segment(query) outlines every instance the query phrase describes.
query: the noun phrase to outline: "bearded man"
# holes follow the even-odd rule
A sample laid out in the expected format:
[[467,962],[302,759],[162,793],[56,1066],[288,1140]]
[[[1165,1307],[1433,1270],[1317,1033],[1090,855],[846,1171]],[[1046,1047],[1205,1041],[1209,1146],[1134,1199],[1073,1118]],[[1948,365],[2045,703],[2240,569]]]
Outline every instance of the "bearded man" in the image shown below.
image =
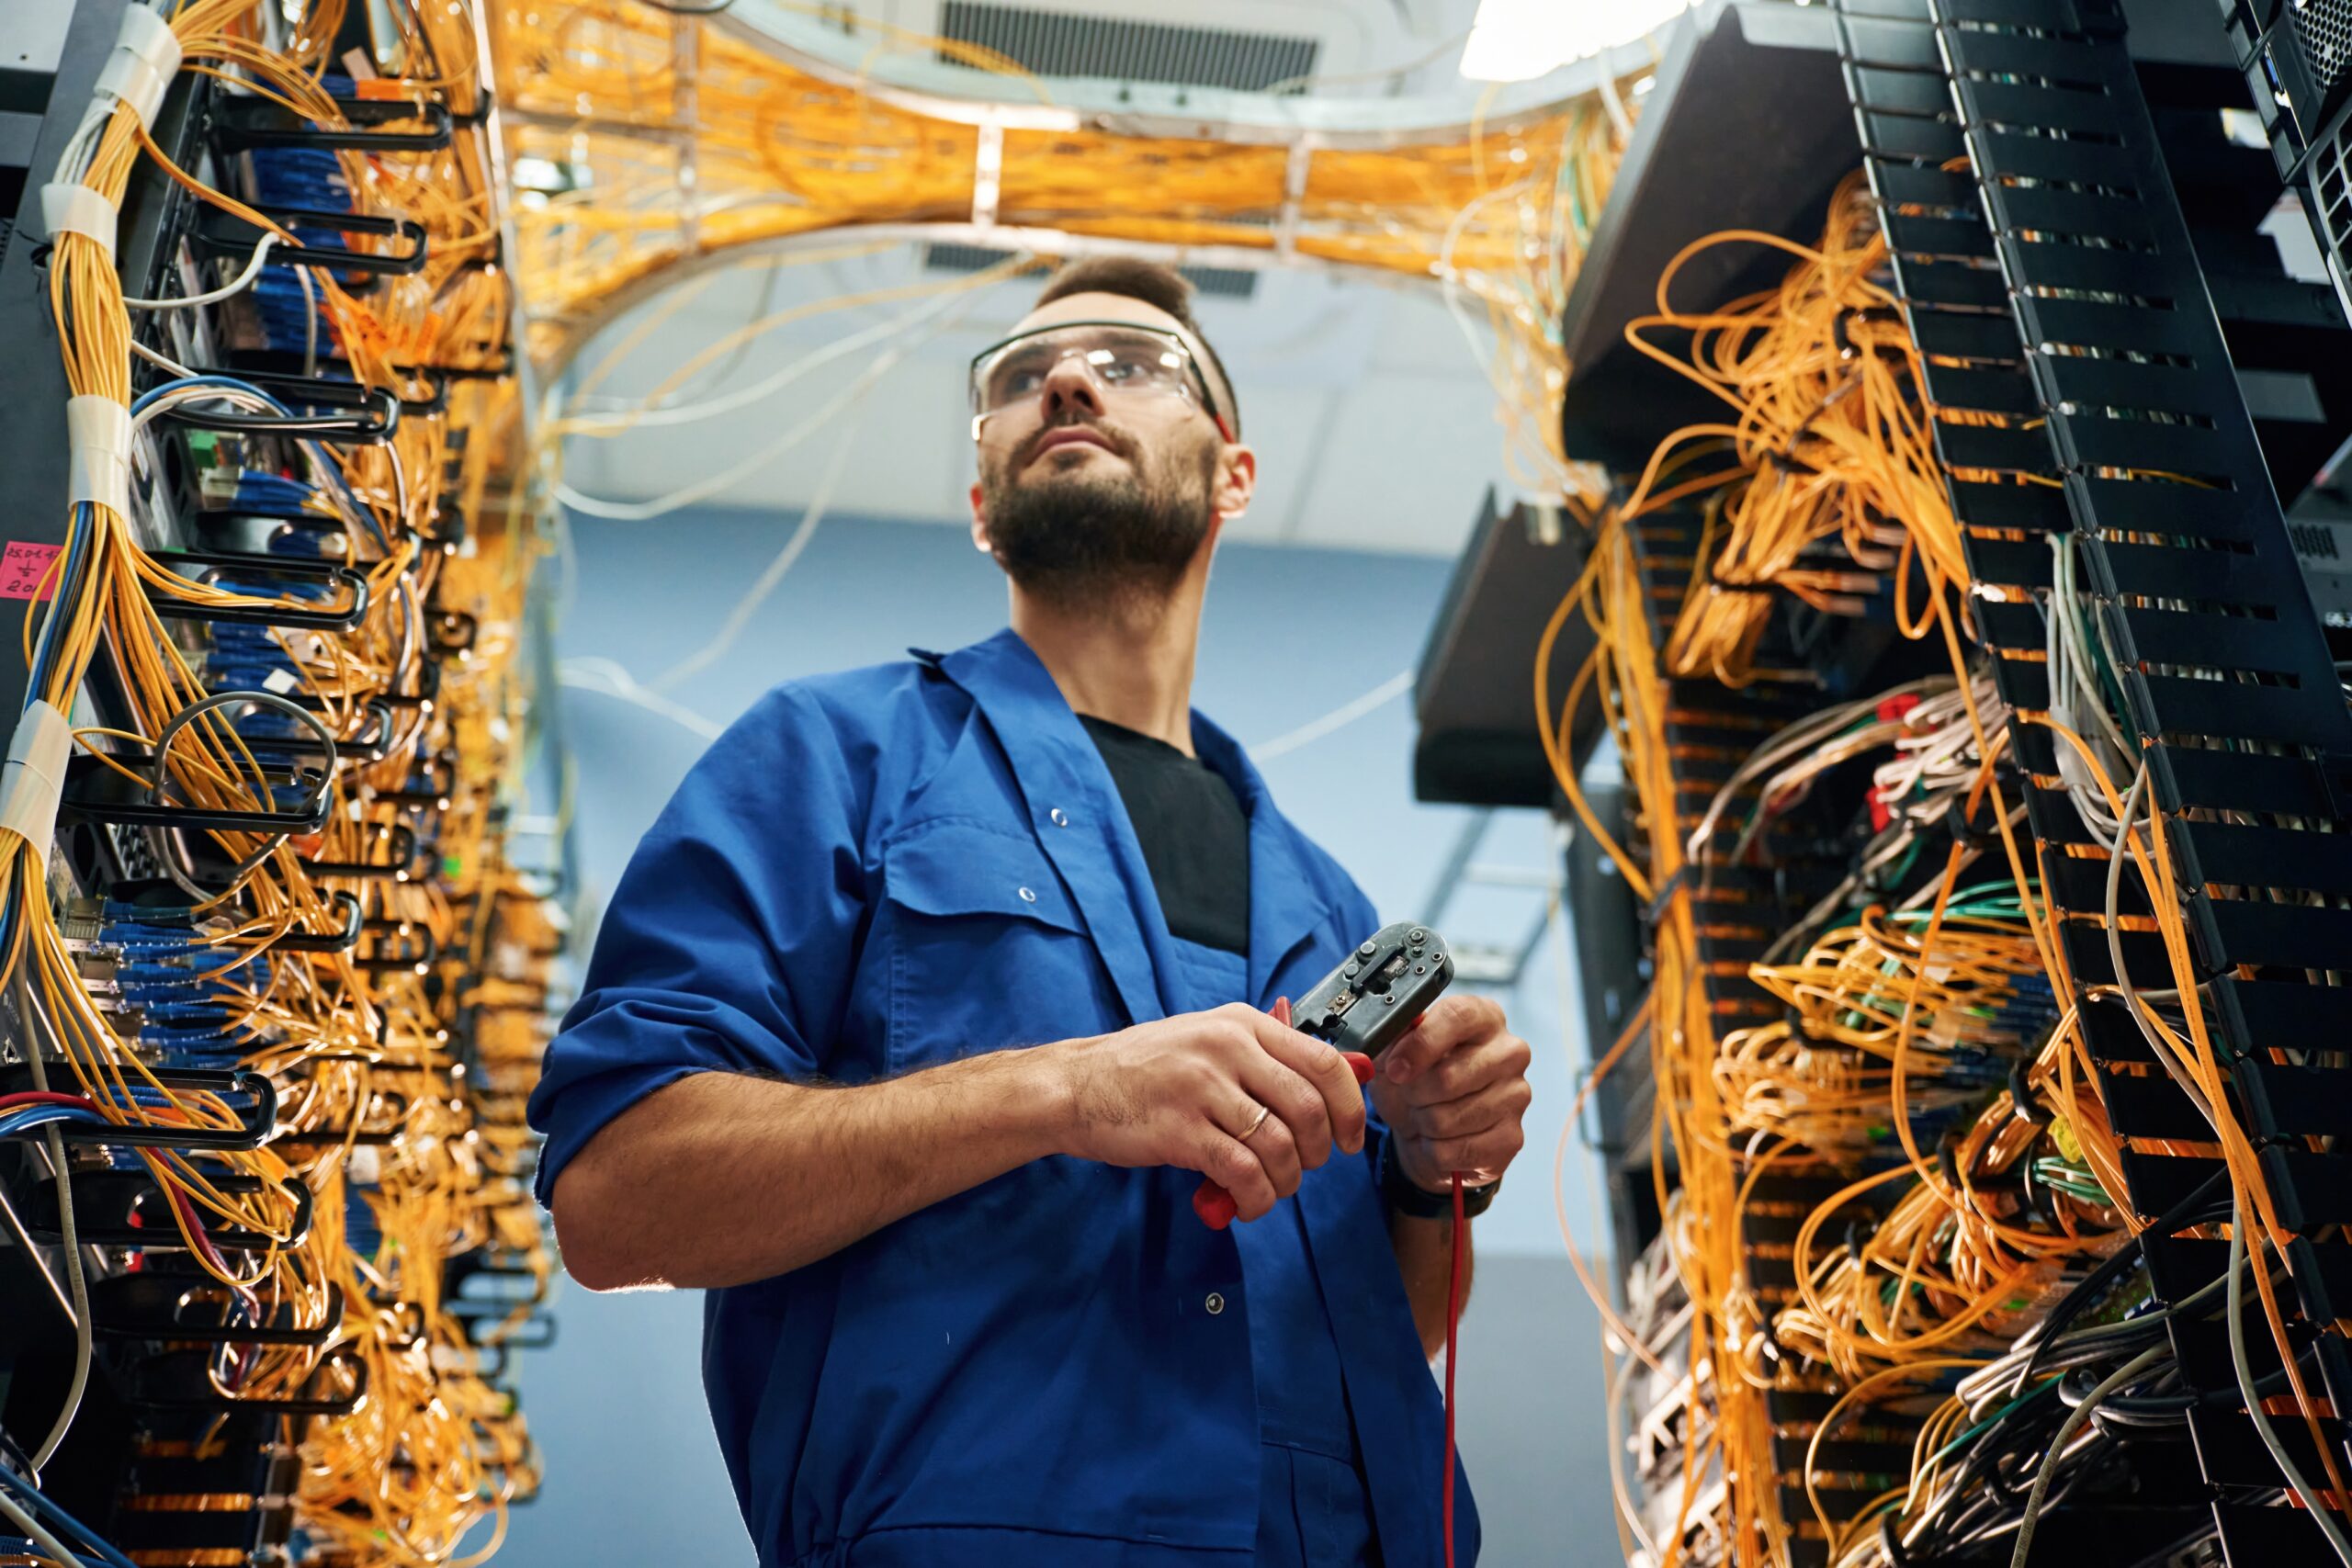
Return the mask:
[[[582,995],[550,1048],[531,1119],[548,1136],[537,1179],[571,1273],[590,1289],[705,1289],[705,1390],[763,1568],[1223,1568],[1438,1563],[1443,1416],[1428,1361],[1443,1344],[1455,1175],[1475,1215],[1521,1145],[1529,1052],[1490,999],[1448,996],[1386,1055],[1367,1093],[1336,1049],[1275,1021],[1277,998],[1304,993],[1382,923],[1351,877],[1281,815],[1238,745],[1189,706],[1202,605],[1221,527],[1249,505],[1257,472],[1223,368],[1199,333],[1182,276],[1153,263],[1101,257],[1063,267],[1017,329],[972,362],[973,539],[1010,580],[1010,628],[969,649],[779,685],[709,749],[641,844],[604,921]],[[1204,1177],[1230,1193],[1240,1224],[1211,1229],[1191,1201]],[[1456,1562],[1475,1561],[1477,1528],[1464,1480],[1457,1488]]]

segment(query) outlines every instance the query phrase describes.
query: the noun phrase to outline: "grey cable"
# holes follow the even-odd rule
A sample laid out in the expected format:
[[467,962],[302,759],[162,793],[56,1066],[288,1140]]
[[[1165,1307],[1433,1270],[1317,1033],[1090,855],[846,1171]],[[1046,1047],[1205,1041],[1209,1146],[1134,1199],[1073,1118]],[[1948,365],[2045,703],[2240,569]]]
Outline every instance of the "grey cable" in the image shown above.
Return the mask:
[[[36,1478],[61,1445],[79,1412],[87,1386],[94,1354],[90,1303],[79,1241],[65,1145],[56,1125],[44,1128],[46,1145],[53,1169],[59,1206],[61,1235],[76,1339],[74,1368],[63,1404],[49,1434],[31,1457],[30,1467]],[[49,1089],[40,1041],[35,1030],[25,962],[21,957],[13,978],[27,1063],[34,1090],[43,1092]]]
[[52,1535],[27,1510],[19,1505],[5,1487],[0,1487],[0,1516],[44,1553],[64,1568],[90,1568],[87,1559],[67,1548]]
[[2250,1366],[2244,1334],[2243,1278],[2249,1256],[2245,1239],[2251,1218],[2242,1208],[2233,1217],[2226,1303],[2226,1316],[2233,1365],[2240,1393],[2267,1450],[2326,1539],[2339,1561],[2352,1568],[2352,1548],[2324,1501],[2316,1494],[2285,1450],[2266,1411]]
[[[2149,771],[2143,761],[2122,802],[2117,833],[2107,871],[2104,903],[2105,937],[2118,985],[2131,1016],[2170,1077],[2180,1087],[2210,1125],[2219,1125],[2207,1096],[2153,1025],[2129,975],[2122,951],[2119,920],[2121,870],[2130,850],[2132,831],[2149,783]],[[2157,894],[2150,888],[2152,903]]]
[[8,1200],[5,1183],[0,1183],[0,1221],[17,1246],[23,1249],[36,1270],[48,1285],[60,1313],[70,1320],[74,1316],[64,1290],[50,1269],[47,1261],[37,1249],[28,1233]]
[[2018,1533],[2011,1559],[2011,1568],[2025,1568],[2037,1523],[2065,1448],[2105,1397],[2174,1354],[2167,1342],[2143,1352],[2090,1390],[2062,1424],[2037,1472],[2019,1525]]

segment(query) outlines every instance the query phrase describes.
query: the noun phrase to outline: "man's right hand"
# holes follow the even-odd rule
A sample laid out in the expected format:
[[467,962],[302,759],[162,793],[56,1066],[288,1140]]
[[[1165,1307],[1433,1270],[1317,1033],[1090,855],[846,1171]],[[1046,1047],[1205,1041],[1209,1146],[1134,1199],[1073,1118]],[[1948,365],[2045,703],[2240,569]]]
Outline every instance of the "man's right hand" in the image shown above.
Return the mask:
[[1206,1012],[1180,1015],[1108,1034],[1040,1047],[1066,1096],[1069,1122],[1063,1152],[1120,1167],[1173,1166],[1199,1172],[1231,1194],[1244,1221],[1261,1216],[1298,1189],[1304,1171],[1323,1166],[1336,1147],[1351,1155],[1362,1150],[1365,1129],[1364,1098],[1352,1070],[1336,1047],[1283,1025],[1257,1009],[1236,1002]]

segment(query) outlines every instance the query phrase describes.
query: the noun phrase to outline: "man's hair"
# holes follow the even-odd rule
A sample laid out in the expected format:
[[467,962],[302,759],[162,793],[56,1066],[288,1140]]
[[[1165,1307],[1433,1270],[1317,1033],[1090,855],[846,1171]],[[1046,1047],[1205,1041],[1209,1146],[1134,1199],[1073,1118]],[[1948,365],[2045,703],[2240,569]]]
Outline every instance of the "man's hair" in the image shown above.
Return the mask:
[[1177,269],[1145,258],[1114,254],[1094,254],[1067,261],[1050,276],[1035,303],[1036,308],[1079,293],[1105,293],[1136,299],[1160,310],[1182,323],[1200,345],[1224,405],[1222,410],[1237,439],[1240,425],[1237,395],[1232,381],[1192,311],[1193,285]]

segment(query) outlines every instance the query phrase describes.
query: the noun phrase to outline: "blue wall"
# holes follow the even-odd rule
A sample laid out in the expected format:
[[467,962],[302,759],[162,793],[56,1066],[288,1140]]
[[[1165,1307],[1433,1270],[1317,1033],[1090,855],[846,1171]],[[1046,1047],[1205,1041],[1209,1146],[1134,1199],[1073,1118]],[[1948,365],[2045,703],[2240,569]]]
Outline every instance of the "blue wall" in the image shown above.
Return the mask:
[[[1490,1520],[1488,1564],[1533,1561],[1616,1562],[1596,1430],[1600,1383],[1593,1319],[1563,1259],[1550,1185],[1553,1148],[1575,1084],[1556,969],[1547,944],[1505,1005],[1537,1053],[1529,1148],[1478,1234],[1482,1256],[1516,1260],[1464,1319],[1463,1442]],[[600,1296],[565,1290],[558,1348],[524,1363],[526,1407],[548,1464],[543,1500],[515,1516],[506,1568],[572,1568],[632,1561],[729,1565],[752,1562],[701,1404],[698,1297],[686,1293]],[[1282,735],[1369,691],[1417,660],[1451,565],[1442,559],[1233,546],[1220,553],[1206,611],[1195,704],[1248,744]],[[1005,621],[1003,580],[959,529],[843,519],[827,524],[727,657],[667,694],[701,716],[724,724],[780,679],[898,658],[910,644],[946,649],[990,634]],[[580,522],[559,656],[614,659],[648,682],[704,645],[785,539],[790,518],[708,511],[640,525]],[[1262,765],[1283,808],[1349,866],[1388,918],[1419,916],[1466,812],[1409,799],[1410,705],[1400,697],[1316,744]],[[552,694],[578,767],[576,807],[583,872],[593,889],[610,889],[634,845],[706,742],[669,719],[604,694],[573,687]],[[1453,940],[1506,940],[1521,932],[1542,906],[1521,891],[1464,897],[1446,917]],[[1498,822],[1479,859],[1536,869],[1549,863],[1548,827],[1525,814]],[[1565,1202],[1581,1244],[1590,1244],[1589,1160],[1572,1149]]]

